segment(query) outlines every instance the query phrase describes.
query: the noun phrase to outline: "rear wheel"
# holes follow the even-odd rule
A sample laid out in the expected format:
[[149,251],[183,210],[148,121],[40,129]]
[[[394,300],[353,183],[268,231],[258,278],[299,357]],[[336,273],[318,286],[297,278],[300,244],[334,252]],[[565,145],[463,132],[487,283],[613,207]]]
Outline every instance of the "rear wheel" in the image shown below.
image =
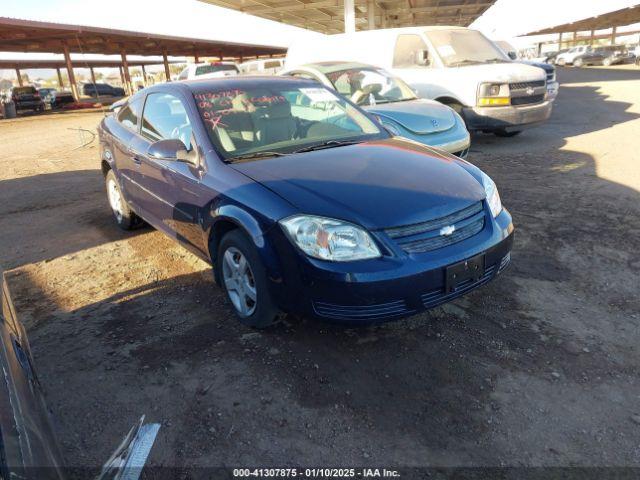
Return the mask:
[[494,132],[495,135],[499,137],[513,137],[518,135],[523,132],[521,131],[510,131],[502,130],[498,130]]
[[141,223],[141,219],[132,211],[123,196],[114,173],[109,169],[105,179],[107,194],[111,209],[118,226],[124,230],[130,230]]
[[609,58],[605,58],[603,61],[603,65],[606,66],[611,66],[612,62],[613,61]]
[[256,328],[263,328],[275,323],[279,313],[268,289],[268,283],[266,270],[255,248],[245,234],[238,230],[232,230],[223,237],[220,243],[216,265],[218,272],[217,278],[221,279],[221,285],[239,320],[245,325]]
[[583,60],[579,58],[575,60],[573,64],[576,67],[582,67],[584,64]]

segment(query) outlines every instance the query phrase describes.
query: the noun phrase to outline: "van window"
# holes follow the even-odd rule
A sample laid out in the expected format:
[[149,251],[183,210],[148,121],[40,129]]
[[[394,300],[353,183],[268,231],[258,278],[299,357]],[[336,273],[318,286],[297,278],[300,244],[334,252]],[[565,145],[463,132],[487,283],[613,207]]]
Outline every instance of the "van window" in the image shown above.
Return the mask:
[[419,61],[422,51],[427,50],[427,46],[420,36],[415,34],[405,34],[403,35],[399,35],[395,46],[393,64],[393,68],[410,68],[412,67],[427,66]]
[[138,121],[140,114],[142,103],[142,98],[140,97],[136,99],[127,103],[128,104],[119,110],[117,118],[120,123],[131,130],[137,131]]
[[447,67],[458,67],[477,64],[497,63],[510,62],[509,57],[479,31],[461,28],[451,28],[453,29],[433,30],[427,31],[426,35],[443,63]]
[[277,60],[273,60],[275,61],[267,61],[264,63],[264,67],[265,69],[272,68],[280,68],[281,66],[281,62]]
[[160,93],[148,94],[144,109],[141,132],[143,136],[153,142],[165,139],[178,139],[182,141],[189,151],[192,128],[185,108],[182,102],[176,97],[170,94]]

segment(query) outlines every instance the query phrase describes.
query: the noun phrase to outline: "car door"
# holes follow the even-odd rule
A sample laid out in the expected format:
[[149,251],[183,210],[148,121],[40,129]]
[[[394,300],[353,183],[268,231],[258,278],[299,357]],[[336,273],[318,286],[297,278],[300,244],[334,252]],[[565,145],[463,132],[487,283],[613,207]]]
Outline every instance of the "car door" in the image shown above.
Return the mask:
[[140,119],[143,101],[143,96],[133,98],[117,112],[116,117],[117,122],[114,126],[112,152],[117,170],[121,188],[127,201],[136,212],[145,219],[146,215],[142,207],[141,174],[140,154],[144,148],[143,141],[139,134]]
[[[183,162],[158,159],[142,154],[142,171],[144,194],[143,208],[152,215],[154,225],[175,237],[189,248],[199,252],[205,252],[200,215],[201,209],[208,201],[207,190],[200,181],[203,173],[202,167]],[[195,119],[191,118],[186,107],[185,99],[177,94],[158,92],[147,95],[142,116],[141,134],[147,143],[147,148],[154,142],[165,139],[180,139],[188,151],[198,148],[193,139],[192,126]]]

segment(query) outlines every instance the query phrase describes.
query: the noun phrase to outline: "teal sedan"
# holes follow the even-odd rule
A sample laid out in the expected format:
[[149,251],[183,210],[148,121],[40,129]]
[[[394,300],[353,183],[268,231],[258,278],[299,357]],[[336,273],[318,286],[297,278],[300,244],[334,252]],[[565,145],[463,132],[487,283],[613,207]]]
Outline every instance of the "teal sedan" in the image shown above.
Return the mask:
[[393,135],[407,138],[423,144],[440,148],[461,158],[465,158],[469,152],[470,136],[461,117],[451,108],[436,101],[418,98],[413,90],[399,78],[380,68],[365,64],[345,62],[321,62],[301,66],[282,71],[279,75],[298,77],[315,80],[334,90],[377,117],[385,128]]

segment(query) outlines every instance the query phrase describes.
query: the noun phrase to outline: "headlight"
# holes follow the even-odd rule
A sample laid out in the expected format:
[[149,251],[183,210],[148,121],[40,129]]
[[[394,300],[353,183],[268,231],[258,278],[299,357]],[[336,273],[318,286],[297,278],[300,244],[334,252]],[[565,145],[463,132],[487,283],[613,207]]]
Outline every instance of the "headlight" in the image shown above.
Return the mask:
[[376,258],[382,255],[369,234],[360,227],[343,221],[322,217],[303,215],[296,215],[280,221],[289,237],[303,252],[312,257],[324,260],[340,262]]
[[483,184],[486,194],[486,198],[490,208],[492,214],[494,218],[502,211],[502,206],[500,197],[495,183],[489,176],[482,172],[482,178]]
[[483,83],[479,85],[478,94],[478,106],[499,106],[510,105],[510,96],[509,85],[507,84]]

